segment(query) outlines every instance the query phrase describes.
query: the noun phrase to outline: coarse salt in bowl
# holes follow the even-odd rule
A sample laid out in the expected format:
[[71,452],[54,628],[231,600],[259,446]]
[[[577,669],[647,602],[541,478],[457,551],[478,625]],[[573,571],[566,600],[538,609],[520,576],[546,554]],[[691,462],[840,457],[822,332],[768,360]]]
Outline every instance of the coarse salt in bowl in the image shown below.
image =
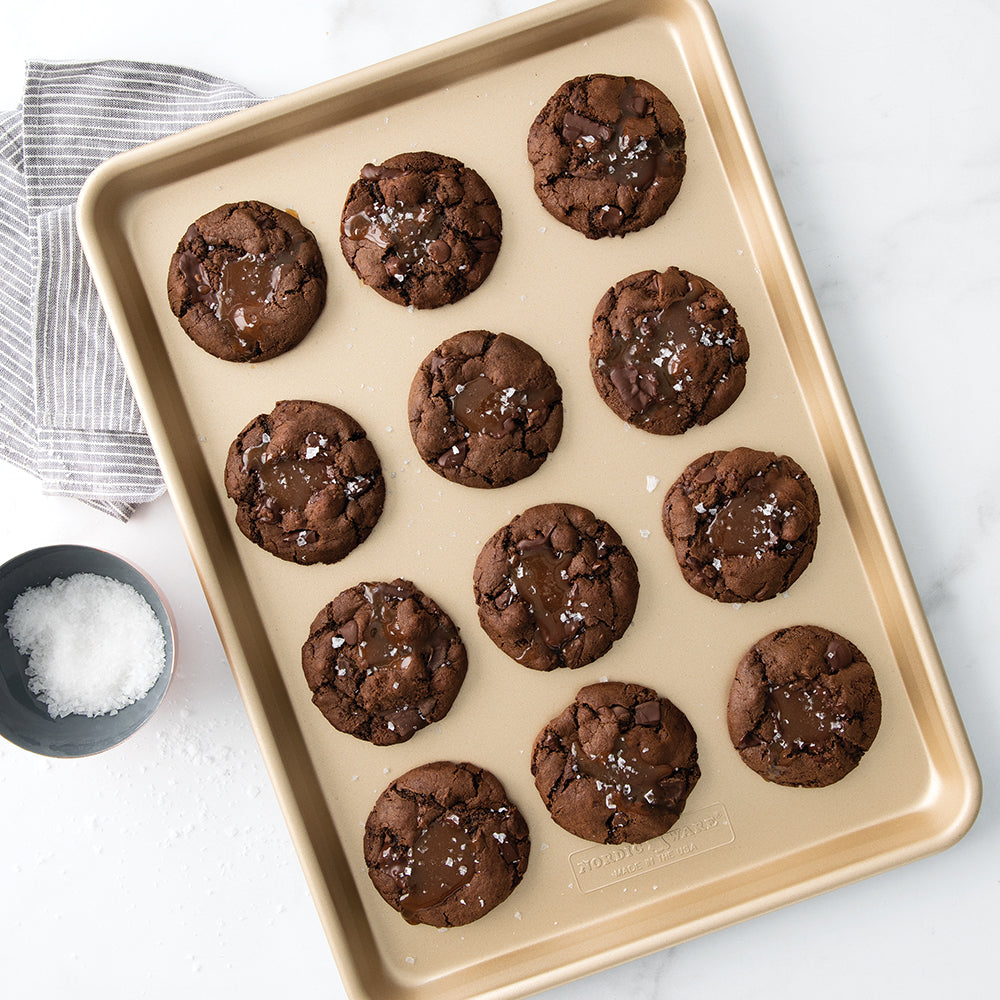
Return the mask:
[[149,719],[164,696],[172,674],[174,658],[173,627],[168,607],[152,581],[131,563],[101,550],[79,545],[55,545],[27,551],[0,566],[0,736],[25,749],[52,757],[79,757],[101,752],[126,740]]

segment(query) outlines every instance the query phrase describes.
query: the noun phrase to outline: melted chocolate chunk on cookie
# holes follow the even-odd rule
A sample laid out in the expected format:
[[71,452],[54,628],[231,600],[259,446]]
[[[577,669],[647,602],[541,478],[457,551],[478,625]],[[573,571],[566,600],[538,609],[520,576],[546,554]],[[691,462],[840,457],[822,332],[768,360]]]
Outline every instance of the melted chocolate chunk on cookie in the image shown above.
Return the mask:
[[224,360],[257,362],[273,358],[300,342],[315,322],[325,302],[326,272],[315,237],[294,216],[260,202],[247,201],[223,205],[192,223],[173,254],[168,277],[168,300],[184,331],[204,350]]
[[362,583],[341,593],[318,613],[302,648],[302,666],[316,706],[336,729],[380,746],[405,742],[422,728],[445,717],[454,702],[466,674],[467,656],[457,628],[446,613],[410,581],[397,579],[391,582]]
[[733,309],[723,294],[704,278],[673,267],[664,272],[646,271],[634,274],[609,289],[595,310],[590,346],[592,378],[603,400],[622,419],[654,434],[680,434],[692,426],[706,424],[724,412],[739,396],[745,384],[749,343]]
[[464,384],[456,386],[455,392],[448,396],[453,419],[465,432],[466,438],[476,435],[499,439],[510,435],[519,425],[527,422],[533,413],[540,412],[543,407],[551,407],[557,399],[557,390],[550,386],[538,389],[520,389],[514,386],[498,386],[488,375],[482,374]]
[[483,548],[474,567],[474,586],[481,626],[500,649],[522,665],[539,670],[583,666],[603,655],[625,633],[634,613],[639,585],[635,562],[615,530],[584,507],[556,503],[530,508],[496,533]]
[[225,473],[226,492],[237,504],[236,522],[243,534],[256,544],[280,558],[301,563],[333,563],[343,558],[368,536],[380,517],[384,505],[385,487],[378,456],[360,425],[343,411],[328,404],[302,400],[280,401],[271,413],[259,415],[244,428],[230,446]]
[[531,849],[527,826],[496,776],[474,764],[439,761],[416,767],[391,783],[376,802],[365,826],[364,853],[370,879],[380,895],[410,923],[442,927],[461,926],[481,918],[505,900],[524,877]]
[[476,855],[473,849],[473,835],[458,814],[447,812],[425,828],[411,848],[390,865],[389,872],[399,887],[399,910],[409,922],[418,922],[421,913],[430,908],[442,906],[450,899],[468,891],[477,873]]
[[618,115],[611,124],[603,124],[571,111],[564,113],[561,134],[564,140],[580,147],[582,165],[596,167],[601,175],[643,192],[661,179],[673,177],[674,164],[668,148],[659,134],[647,135],[641,125],[651,101],[638,92],[639,82],[632,78],[626,78],[617,100]]
[[342,214],[340,243],[346,260],[364,282],[390,301],[419,308],[434,308],[459,300],[479,286],[490,273],[501,244],[501,213],[492,192],[477,172],[455,159],[426,151],[395,155],[380,165],[366,164],[350,190]]
[[551,368],[534,348],[515,337],[483,331],[467,331],[445,341],[426,358],[414,378],[409,395],[409,423],[415,445],[426,464],[449,481],[477,488],[494,488],[509,485],[535,472],[559,442],[562,428],[562,391]]
[[686,717],[672,702],[643,686],[605,681],[580,689],[573,703],[544,727],[534,743],[531,765],[536,787],[556,823],[579,837],[603,844],[640,843],[666,832],[677,821],[689,795],[700,777],[695,734]]
[[596,74],[569,80],[550,98],[530,129],[527,153],[534,169],[535,190],[545,208],[558,220],[592,238],[630,233],[649,225],[664,214],[677,195],[686,167],[684,124],[671,102],[660,90],[643,79]]
[[690,464],[667,492],[663,508],[663,527],[686,581],[695,589],[721,602],[764,601],[781,593],[796,581],[814,556],[820,515],[818,496],[808,475],[792,458],[741,447],[731,451],[706,454]]
[[875,675],[863,654],[852,642],[829,630],[816,626],[801,625],[777,630],[757,642],[741,659],[730,690],[727,718],[731,741],[746,765],[769,781],[791,786],[821,787],[838,781],[855,768],[872,744],[881,723],[881,699]]
[[575,552],[559,550],[552,545],[551,536],[553,528],[546,535],[518,541],[514,552],[509,559],[509,570],[512,581],[511,592],[527,601],[541,636],[551,649],[558,650],[581,629],[584,619],[582,610],[575,607],[580,588],[578,581],[570,581],[569,570]]
[[[207,304],[219,322],[229,326],[234,335],[245,340],[251,335],[245,332],[266,323],[266,309],[274,300],[280,286],[283,270],[295,262],[308,237],[303,233],[294,233],[286,248],[275,252],[249,253],[223,259],[214,282],[209,276],[205,263],[189,250],[181,251],[178,265],[187,283],[190,302]],[[186,233],[185,241],[194,245],[198,235],[195,224]]]

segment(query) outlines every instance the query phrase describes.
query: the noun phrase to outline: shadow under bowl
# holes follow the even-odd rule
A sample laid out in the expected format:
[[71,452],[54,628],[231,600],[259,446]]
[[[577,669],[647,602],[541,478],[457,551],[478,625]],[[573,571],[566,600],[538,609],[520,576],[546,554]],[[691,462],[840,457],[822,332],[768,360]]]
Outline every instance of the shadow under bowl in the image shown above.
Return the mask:
[[[137,731],[153,714],[163,698],[172,676],[174,661],[174,632],[169,610],[153,582],[129,562],[102,550],[80,545],[63,544],[38,548],[22,553],[0,566],[0,735],[24,749],[50,757],[65,758],[89,756],[118,745]],[[144,697],[112,714],[96,716],[70,715],[59,718],[50,717],[46,704],[28,689],[26,671],[28,659],[17,650],[6,627],[6,618],[17,597],[29,588],[48,586],[55,578],[66,578],[78,573],[90,573],[117,580],[134,588],[146,601],[155,613],[164,637],[166,665],[154,685]]]

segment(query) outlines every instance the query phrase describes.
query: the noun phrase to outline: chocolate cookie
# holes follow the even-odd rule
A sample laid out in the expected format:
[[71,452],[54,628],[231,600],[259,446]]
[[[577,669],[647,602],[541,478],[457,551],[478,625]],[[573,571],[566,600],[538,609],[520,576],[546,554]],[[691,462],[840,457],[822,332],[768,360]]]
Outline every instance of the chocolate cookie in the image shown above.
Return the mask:
[[820,516],[819,501],[813,484],[801,467],[791,458],[743,447],[705,454],[690,464],[667,492],[662,513],[663,528],[673,547],[684,578],[694,589],[722,602],[764,601],[791,587],[813,558]]
[[384,507],[385,487],[379,459],[363,428],[348,414],[332,405],[311,401],[295,400],[278,402],[270,414],[260,414],[243,429],[230,446],[225,471],[226,491],[237,504],[236,523],[247,538],[280,558],[301,563],[334,563],[345,557],[371,533]]
[[474,569],[474,590],[482,628],[502,651],[526,667],[539,670],[581,667],[599,658],[624,634],[634,615],[639,585],[636,564],[615,529],[585,508],[570,504],[552,503],[531,507],[495,533],[479,553]]
[[578,837],[602,844],[641,843],[666,832],[676,823],[690,793],[700,777],[695,733],[683,711],[651,689],[634,684],[604,682],[581,688],[573,703],[544,727],[533,745],[531,768],[536,787],[556,823]]
[[874,673],[862,652],[846,638],[819,626],[801,625],[776,630],[757,642],[740,661],[729,695],[727,719],[731,741],[746,765],[768,781],[791,786],[820,787],[835,783],[855,768],[876,737],[881,721],[881,697]]
[[679,191],[686,164],[684,124],[672,103],[660,90],[648,82],[629,77],[594,74],[569,80],[551,97],[531,127],[527,142],[528,156],[534,170],[534,188],[544,207],[557,219],[592,239],[637,231],[655,222],[666,212]]
[[430,152],[411,152],[393,156],[380,165],[367,164],[351,188],[342,213],[340,242],[345,258],[364,283],[391,301],[420,309],[435,308],[459,300],[477,288],[491,272],[501,244],[501,212],[492,192],[479,174],[456,159]]
[[495,775],[473,764],[441,761],[415,767],[391,783],[376,802],[365,826],[364,854],[370,878],[380,895],[410,923],[444,927],[465,925],[483,916],[506,899],[522,879],[528,864],[530,845],[527,825]]
[[590,341],[591,373],[601,398],[621,419],[656,434],[680,434],[695,425],[707,424],[730,406],[744,389],[749,346],[745,332],[724,294],[704,278],[673,267],[662,273],[650,270],[631,275],[607,291],[596,308]]
[[398,579],[391,582],[362,583],[341,593],[318,613],[302,648],[302,666],[316,705],[336,729],[377,745],[396,744],[410,739],[419,729],[446,716],[466,676],[467,657],[457,629],[445,612],[410,581]]
[[167,287],[169,305],[190,338],[207,352],[226,361],[264,361],[283,353],[301,341],[316,321],[325,302],[327,276],[322,256],[313,234],[292,215],[261,202],[245,201],[220,206],[191,223],[170,262]]
[[562,428],[562,391],[550,366],[532,346],[510,335],[471,330],[448,339],[425,358],[412,383],[409,398],[409,419],[411,434],[422,459],[436,472],[452,482],[479,488],[503,487],[524,478],[537,470],[559,441]]

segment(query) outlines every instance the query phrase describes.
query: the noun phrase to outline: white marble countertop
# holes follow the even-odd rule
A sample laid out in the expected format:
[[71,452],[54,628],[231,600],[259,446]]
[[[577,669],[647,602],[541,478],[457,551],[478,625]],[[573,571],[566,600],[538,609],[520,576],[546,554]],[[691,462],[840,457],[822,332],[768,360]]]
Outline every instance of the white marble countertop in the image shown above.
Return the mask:
[[[941,854],[544,994],[552,1000],[682,997],[772,992],[794,997],[981,995],[995,975],[995,938],[1000,919],[997,787],[1000,738],[993,715],[1000,705],[995,569],[1000,560],[1000,393],[990,359],[995,353],[1000,217],[1000,123],[996,111],[1000,10],[988,0],[955,0],[946,11],[933,0],[753,0],[718,0],[714,5],[811,280],[983,774],[985,804],[969,835]],[[0,992],[8,997],[269,997],[295,986],[298,996],[338,998],[344,994],[168,498],[160,499],[123,526],[73,500],[44,497],[34,479],[0,462],[0,562],[32,545],[73,541],[106,547],[138,562],[158,581],[176,612],[179,656],[174,682],[154,720],[121,748],[81,761],[48,761],[0,741]],[[527,0],[428,2],[309,0],[282,8],[257,0],[150,11],[134,2],[79,3],[18,4],[6,17],[0,69],[0,107],[16,106],[26,58],[137,58],[189,65],[238,81],[265,96],[275,96],[536,5]]]

